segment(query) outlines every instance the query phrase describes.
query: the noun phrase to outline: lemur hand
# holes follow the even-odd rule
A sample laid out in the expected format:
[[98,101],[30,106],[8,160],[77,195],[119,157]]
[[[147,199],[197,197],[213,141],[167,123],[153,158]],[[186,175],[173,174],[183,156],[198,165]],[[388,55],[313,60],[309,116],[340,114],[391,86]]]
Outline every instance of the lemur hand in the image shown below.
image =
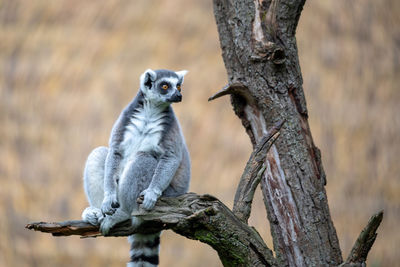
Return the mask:
[[106,215],[111,215],[115,213],[116,209],[120,206],[117,199],[116,194],[112,194],[110,195],[106,195],[102,203],[101,212]]
[[160,191],[156,189],[151,189],[149,188],[140,193],[140,198],[143,198],[142,207],[146,210],[152,210],[155,205],[157,200],[161,195],[161,191]]

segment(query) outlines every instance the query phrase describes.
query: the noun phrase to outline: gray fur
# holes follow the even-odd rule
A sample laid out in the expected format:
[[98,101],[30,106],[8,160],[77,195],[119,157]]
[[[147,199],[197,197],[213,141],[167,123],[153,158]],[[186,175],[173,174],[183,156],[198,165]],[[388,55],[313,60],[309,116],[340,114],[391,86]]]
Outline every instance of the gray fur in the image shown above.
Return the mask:
[[[137,95],[129,105],[124,109],[113,127],[109,142],[109,148],[103,147],[96,148],[89,156],[85,166],[84,179],[84,186],[86,195],[89,201],[90,207],[86,208],[82,214],[83,219],[95,225],[100,224],[101,231],[105,236],[114,225],[131,217],[132,212],[138,210],[136,199],[140,196],[145,197],[141,205],[144,209],[151,210],[160,196],[177,196],[187,192],[190,179],[190,160],[187,147],[177,119],[170,104],[174,102],[179,102],[182,96],[177,87],[182,84],[186,71],[175,72],[167,70],[147,70],[140,78],[140,89]],[[158,261],[158,248],[151,250],[146,248],[141,255],[140,250],[131,251],[132,261],[129,266],[146,266],[150,264],[154,265],[156,256]],[[139,237],[132,236],[136,247],[140,247],[140,240],[146,240],[148,245],[150,240],[144,236]],[[157,251],[157,255],[145,255],[148,251]],[[141,223],[135,216],[132,220],[135,225]],[[163,89],[163,85],[167,85],[168,89]],[[139,260],[144,262],[134,262]]]

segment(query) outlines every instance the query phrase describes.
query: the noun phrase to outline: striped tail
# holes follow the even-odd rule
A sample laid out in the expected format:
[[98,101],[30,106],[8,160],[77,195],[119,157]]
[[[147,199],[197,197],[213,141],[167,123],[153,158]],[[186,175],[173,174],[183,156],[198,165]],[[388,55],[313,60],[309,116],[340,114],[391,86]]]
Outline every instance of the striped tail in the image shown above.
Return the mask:
[[128,239],[131,245],[130,254],[130,261],[127,265],[127,267],[151,267],[158,266],[159,262],[159,252],[160,236],[160,232],[148,235],[136,234],[129,236]]

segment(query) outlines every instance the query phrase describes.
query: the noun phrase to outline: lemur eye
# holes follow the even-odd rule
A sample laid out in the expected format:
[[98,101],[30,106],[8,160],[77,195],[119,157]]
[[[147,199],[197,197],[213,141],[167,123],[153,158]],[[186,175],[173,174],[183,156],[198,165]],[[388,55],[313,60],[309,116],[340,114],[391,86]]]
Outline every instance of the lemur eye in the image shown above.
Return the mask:
[[166,84],[164,84],[163,86],[162,84],[162,89],[166,90],[170,87]]
[[181,91],[181,85],[177,85],[177,90],[180,91]]

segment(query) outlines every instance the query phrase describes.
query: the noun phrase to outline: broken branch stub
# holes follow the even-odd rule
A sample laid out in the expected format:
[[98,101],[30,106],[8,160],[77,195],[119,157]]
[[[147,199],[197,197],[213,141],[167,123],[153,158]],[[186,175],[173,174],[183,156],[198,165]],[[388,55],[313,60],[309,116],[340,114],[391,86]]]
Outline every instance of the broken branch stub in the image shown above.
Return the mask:
[[345,263],[365,263],[369,252],[377,236],[376,232],[382,221],[383,217],[383,210],[372,216],[368,222],[366,227],[362,231],[356,241]]

